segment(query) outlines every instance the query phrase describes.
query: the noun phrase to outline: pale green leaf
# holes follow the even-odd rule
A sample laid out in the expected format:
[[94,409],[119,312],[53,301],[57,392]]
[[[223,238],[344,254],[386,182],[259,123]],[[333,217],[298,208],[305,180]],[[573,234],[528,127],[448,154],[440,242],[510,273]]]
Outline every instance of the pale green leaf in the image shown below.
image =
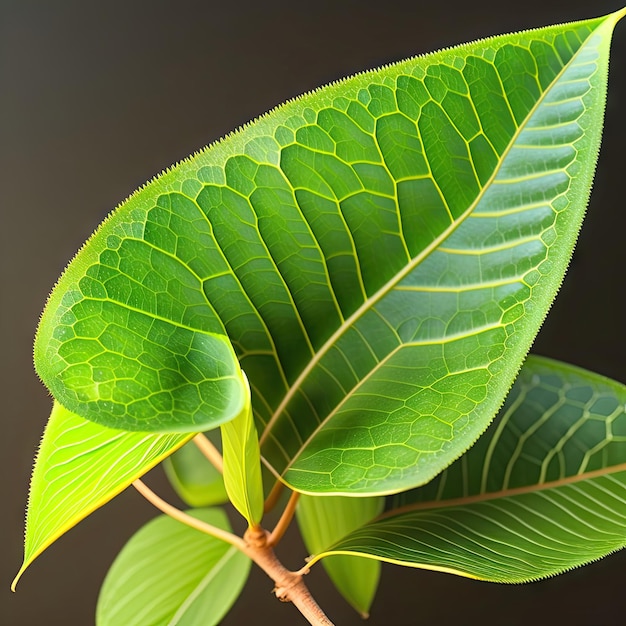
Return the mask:
[[132,433],[106,428],[77,416],[55,402],[43,438],[35,463],[32,476],[26,521],[24,562],[13,583],[13,589],[24,571],[37,556],[63,534],[95,510],[106,503],[183,444],[193,435],[174,434]]
[[[98,601],[96,619],[97,626],[213,626],[218,624],[237,598],[247,579],[251,561],[234,547],[166,516],[159,516],[144,526],[129,540],[112,565],[103,584]],[[225,514],[220,509],[197,509],[188,511],[191,516],[230,532],[230,527]]]
[[250,526],[256,526],[261,520],[263,515],[264,501],[261,471],[261,460],[258,439],[250,403],[250,396],[248,387],[248,399],[241,413],[234,419],[221,426],[223,462],[223,475],[225,488],[230,500],[235,507],[248,522]]
[[131,429],[182,430],[223,423],[240,414],[245,400],[235,355],[248,375],[264,459],[278,478],[301,492],[384,494],[425,484],[468,449],[495,416],[559,287],[583,218],[600,143],[611,33],[621,14],[493,38],[396,63],[345,80],[293,100],[173,168],[138,191],[113,214],[77,256],[56,287],[43,316],[36,344],[36,367],[56,398],[84,417]]
[[[318,553],[380,514],[384,505],[384,497],[353,498],[338,496],[313,496],[301,495],[297,506],[297,520],[307,549],[312,554]],[[380,576],[380,562],[352,556],[336,556],[324,559],[323,564],[329,576],[341,594],[363,617],[367,617],[377,589]]]
[[449,572],[474,578],[500,582],[522,582],[553,575],[597,559],[626,546],[626,386],[580,369],[533,356],[527,361],[498,418],[470,451],[427,486],[394,497],[398,507],[352,533],[321,554],[358,554],[399,564]]
[[221,473],[211,464],[193,442],[189,442],[164,460],[163,467],[170,482],[181,499],[187,504],[193,507],[204,507],[225,503],[228,499]]

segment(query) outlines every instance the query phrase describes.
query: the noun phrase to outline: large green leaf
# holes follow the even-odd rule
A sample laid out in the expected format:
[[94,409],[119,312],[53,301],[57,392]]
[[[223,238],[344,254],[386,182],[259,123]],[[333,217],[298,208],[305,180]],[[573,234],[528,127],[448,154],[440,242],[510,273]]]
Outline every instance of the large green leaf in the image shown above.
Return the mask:
[[263,515],[264,505],[264,496],[261,471],[261,461],[258,438],[254,422],[250,400],[250,393],[248,387],[247,400],[241,413],[234,419],[221,426],[223,462],[223,475],[225,488],[231,502],[248,522],[251,527],[260,523]]
[[[250,559],[234,547],[166,516],[159,516],[144,526],[129,540],[112,565],[103,584],[98,601],[96,619],[97,626],[213,626],[218,624],[237,598],[246,581],[251,563]],[[220,509],[198,509],[187,512],[192,516],[225,530],[231,530],[226,516]]]
[[468,448],[489,424],[510,387],[560,283],[583,218],[600,141],[611,33],[620,13],[608,17],[488,39],[369,71],[289,102],[167,172],[136,193],[111,216],[71,264],[54,291],[41,322],[35,349],[38,371],[57,399],[83,417],[126,428],[161,430],[201,429],[238,416],[246,395],[225,332],[250,380],[264,458],[276,476],[300,492],[387,494],[426,483]]
[[63,534],[95,510],[106,503],[183,444],[193,435],[172,434],[132,433],[109,429],[83,419],[55,403],[44,434],[32,475],[26,523],[24,562],[13,583],[13,589],[24,571],[37,556]]
[[521,582],[552,575],[602,557],[626,545],[626,386],[580,369],[533,356],[527,361],[498,418],[468,453],[427,486],[393,497],[398,507],[359,529],[316,558],[331,554],[358,554],[405,565],[455,573],[474,578],[500,582]]
[[[341,496],[312,496],[302,495],[298,501],[297,514],[298,524],[307,549],[312,554],[318,553],[380,514],[384,506],[384,498],[380,496],[357,498]],[[340,556],[324,559],[323,565],[334,584],[342,595],[364,618],[368,617],[369,611],[377,590],[380,574],[380,565],[378,561],[352,556]]]

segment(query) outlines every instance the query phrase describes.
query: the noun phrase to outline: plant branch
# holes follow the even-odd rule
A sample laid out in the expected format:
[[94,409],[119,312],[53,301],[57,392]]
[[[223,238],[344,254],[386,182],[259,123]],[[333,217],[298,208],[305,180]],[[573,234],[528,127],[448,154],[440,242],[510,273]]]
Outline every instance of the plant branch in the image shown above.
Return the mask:
[[269,533],[264,530],[262,535],[257,532],[246,532],[244,539],[249,547],[249,555],[261,569],[265,571],[275,583],[273,592],[280,601],[293,603],[312,626],[333,626],[333,622],[326,616],[313,597],[304,582],[302,573],[287,570],[277,558],[273,549],[269,543]]
[[295,513],[296,507],[300,496],[299,492],[293,491],[283,512],[274,529],[270,534],[267,541],[269,546],[272,547],[276,546],[280,541],[285,533],[291,522]]
[[223,474],[223,458],[219,451],[209,439],[202,433],[198,433],[193,439],[194,443],[203,454],[219,472]]
[[264,513],[268,513],[275,507],[279,499],[282,494],[284,487],[283,483],[277,480],[266,499],[264,505]]
[[315,601],[303,580],[303,575],[309,571],[305,568],[297,572],[289,571],[278,559],[269,540],[282,525],[286,526],[293,515],[297,501],[297,492],[293,493],[281,518],[272,535],[259,525],[249,528],[246,532],[243,539],[233,534],[199,520],[178,509],[165,501],[156,494],[138,478],[132,484],[150,503],[167,515],[191,527],[235,546],[257,564],[274,582],[275,586],[273,592],[280,601],[293,603],[312,626],[333,626],[333,624]]
[[193,517],[168,503],[161,498],[139,479],[136,479],[132,484],[139,493],[157,508],[167,515],[187,525],[228,543],[234,546],[247,554],[247,545],[241,538],[229,532],[213,526]]

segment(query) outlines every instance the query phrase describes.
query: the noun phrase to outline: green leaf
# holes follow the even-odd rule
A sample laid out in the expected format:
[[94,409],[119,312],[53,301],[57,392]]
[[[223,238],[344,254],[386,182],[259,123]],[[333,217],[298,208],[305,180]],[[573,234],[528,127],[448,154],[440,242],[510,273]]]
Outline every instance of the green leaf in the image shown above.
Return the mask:
[[[297,520],[307,549],[312,554],[318,553],[381,513],[384,505],[384,498],[380,497],[353,498],[338,496],[312,496],[302,495],[298,501]],[[380,562],[352,556],[336,556],[324,560],[323,564],[333,583],[346,600],[366,619],[377,589],[380,576]]]
[[395,497],[397,508],[351,534],[312,560],[331,554],[356,554],[409,566],[454,573],[464,576],[497,582],[518,583],[556,574],[604,556],[626,545],[626,386],[580,369],[534,356],[527,361],[498,418],[470,451],[428,485]]
[[224,503],[228,500],[222,475],[206,458],[193,442],[189,442],[163,461],[163,467],[170,482],[181,499],[187,504],[193,507],[205,507]]
[[21,575],[37,556],[63,534],[95,510],[106,503],[183,444],[193,435],[172,434],[130,433],[106,428],[77,416],[55,401],[33,469],[26,522],[24,562],[12,584],[13,590]]
[[[159,516],[144,526],[129,540],[112,565],[101,589],[96,612],[97,626],[144,626],[149,623],[154,626],[212,626],[218,624],[237,598],[247,579],[251,562],[245,555],[226,543],[165,516]],[[220,509],[198,509],[189,511],[190,515],[222,529],[231,531],[225,514]]]
[[559,287],[583,218],[600,142],[611,32],[621,14],[488,39],[368,71],[291,101],[173,168],[140,190],[115,211],[75,259],[58,284],[43,315],[36,344],[36,364],[43,379],[61,403],[86,418],[131,429],[196,430],[239,416],[246,398],[234,354],[249,377],[263,456],[278,478],[301,492],[388,494],[427,483],[472,445],[496,414]]
[[51,294],[39,326],[35,343],[35,364],[38,372],[57,400],[78,415],[107,427],[144,432],[198,432],[213,428],[239,414],[245,397],[239,364],[219,318],[203,294],[203,281],[198,273],[209,262],[202,249],[203,227],[186,215],[170,216],[170,207],[146,207],[140,193],[133,204],[142,207],[119,211],[106,221],[70,265]]
[[261,472],[261,461],[259,445],[250,402],[250,394],[248,389],[248,400],[242,412],[234,419],[221,426],[223,457],[223,475],[225,488],[231,502],[252,527],[256,525],[262,520],[264,504],[263,486]]

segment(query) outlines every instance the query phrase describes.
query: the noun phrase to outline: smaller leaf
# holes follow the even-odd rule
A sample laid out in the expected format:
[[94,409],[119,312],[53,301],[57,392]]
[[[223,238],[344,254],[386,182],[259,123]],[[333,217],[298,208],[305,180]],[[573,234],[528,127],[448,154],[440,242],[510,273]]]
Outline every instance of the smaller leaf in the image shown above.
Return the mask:
[[55,402],[47,424],[33,470],[26,522],[24,561],[11,586],[14,590],[20,577],[33,560],[58,538],[95,510],[110,500],[191,438],[194,434],[162,434],[127,432],[108,428],[82,418]]
[[[167,477],[180,498],[188,505],[194,507],[201,507],[212,506],[226,502],[228,498],[221,473],[211,464],[193,442],[189,442],[166,459],[163,464]],[[206,436],[217,432],[213,431]]]
[[[237,598],[247,579],[251,562],[242,552],[222,541],[183,524],[163,514],[152,520],[133,535],[115,560],[104,581],[97,604],[96,621],[97,626],[144,626],[149,623],[172,626],[213,626],[219,623]],[[230,526],[224,512],[219,509],[197,509],[186,511],[194,517],[230,532]]]
[[249,384],[245,375],[242,371],[247,391],[247,400],[241,413],[234,419],[221,426],[224,467],[224,484],[231,502],[248,522],[251,527],[257,525],[262,519],[264,502],[259,443],[252,412]]
[[[302,494],[299,499],[297,513],[298,523],[306,546],[311,554],[320,553],[344,536],[368,522],[382,511],[384,504],[384,497],[374,497],[354,498],[339,496],[310,496]],[[352,556],[332,556],[323,560],[323,565],[334,584],[343,597],[366,619],[376,592],[380,576],[380,565],[378,561]]]

